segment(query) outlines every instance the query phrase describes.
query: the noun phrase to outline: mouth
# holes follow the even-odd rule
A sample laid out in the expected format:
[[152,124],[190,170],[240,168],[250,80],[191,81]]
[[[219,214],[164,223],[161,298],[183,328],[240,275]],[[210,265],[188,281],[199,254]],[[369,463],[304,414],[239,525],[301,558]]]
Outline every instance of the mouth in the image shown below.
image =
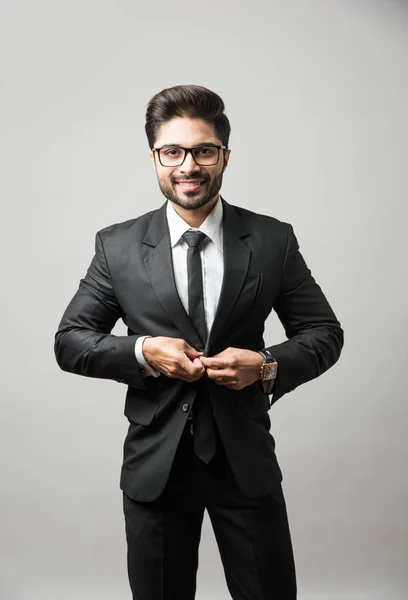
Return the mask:
[[176,184],[182,191],[187,192],[195,192],[199,190],[200,188],[205,182],[205,181],[201,179],[199,180],[179,180],[175,182]]

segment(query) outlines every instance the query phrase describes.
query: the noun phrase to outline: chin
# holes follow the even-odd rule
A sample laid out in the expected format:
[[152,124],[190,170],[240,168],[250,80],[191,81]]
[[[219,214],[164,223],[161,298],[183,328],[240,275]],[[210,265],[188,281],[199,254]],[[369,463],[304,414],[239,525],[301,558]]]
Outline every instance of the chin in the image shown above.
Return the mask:
[[184,197],[176,196],[174,194],[173,198],[170,198],[173,202],[182,208],[188,210],[195,210],[200,208],[206,205],[212,199],[205,196],[200,198],[194,197],[194,195],[188,196],[187,192]]

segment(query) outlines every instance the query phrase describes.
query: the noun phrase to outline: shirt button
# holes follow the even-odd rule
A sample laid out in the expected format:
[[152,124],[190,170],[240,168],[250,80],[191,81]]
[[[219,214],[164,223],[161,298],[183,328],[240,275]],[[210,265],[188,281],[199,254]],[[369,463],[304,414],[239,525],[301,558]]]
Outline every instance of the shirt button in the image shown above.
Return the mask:
[[189,411],[190,407],[191,406],[187,403],[185,403],[182,408],[185,413],[187,413]]

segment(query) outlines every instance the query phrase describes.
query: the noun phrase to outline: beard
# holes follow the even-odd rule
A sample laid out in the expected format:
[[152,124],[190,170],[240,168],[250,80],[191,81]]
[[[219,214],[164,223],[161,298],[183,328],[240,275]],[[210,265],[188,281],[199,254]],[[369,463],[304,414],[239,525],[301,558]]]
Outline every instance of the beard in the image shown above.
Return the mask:
[[[222,186],[223,174],[223,170],[211,181],[210,175],[206,173],[189,177],[182,177],[171,176],[169,181],[164,181],[158,177],[159,187],[164,196],[169,200],[175,204],[186,210],[195,210],[204,206],[214,198],[219,192]],[[177,193],[176,188],[177,184],[176,181],[186,181],[197,179],[197,178],[204,179],[199,190],[191,192],[181,190]]]

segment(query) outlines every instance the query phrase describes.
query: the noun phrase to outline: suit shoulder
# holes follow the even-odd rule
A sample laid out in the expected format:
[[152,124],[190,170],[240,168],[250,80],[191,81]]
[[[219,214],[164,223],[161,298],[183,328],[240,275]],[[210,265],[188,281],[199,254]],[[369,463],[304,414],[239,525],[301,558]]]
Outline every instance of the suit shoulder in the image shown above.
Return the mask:
[[115,238],[120,238],[129,236],[136,237],[143,236],[147,229],[151,219],[157,210],[155,209],[144,214],[138,217],[121,222],[112,224],[103,228],[97,232],[97,236],[100,236],[103,240]]
[[248,209],[237,206],[233,206],[242,220],[250,226],[264,227],[271,231],[271,229],[274,231],[278,231],[286,235],[288,231],[292,226],[288,223],[271,216],[255,212]]

